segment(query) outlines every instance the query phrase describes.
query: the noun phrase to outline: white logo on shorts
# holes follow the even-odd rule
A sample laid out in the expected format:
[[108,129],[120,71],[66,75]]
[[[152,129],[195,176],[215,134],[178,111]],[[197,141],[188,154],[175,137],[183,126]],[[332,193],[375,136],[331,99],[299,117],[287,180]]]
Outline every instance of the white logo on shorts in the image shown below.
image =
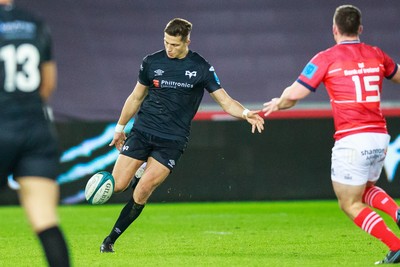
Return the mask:
[[170,158],[168,165],[172,168],[175,166],[175,161],[171,159]]

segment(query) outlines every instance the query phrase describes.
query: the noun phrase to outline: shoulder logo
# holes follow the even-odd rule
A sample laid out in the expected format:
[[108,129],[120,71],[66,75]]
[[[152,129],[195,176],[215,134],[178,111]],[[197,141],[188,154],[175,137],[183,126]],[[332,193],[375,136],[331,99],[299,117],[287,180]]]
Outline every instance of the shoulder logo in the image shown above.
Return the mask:
[[196,77],[197,73],[197,71],[193,71],[191,72],[187,70],[186,69],[185,76],[189,76],[189,79],[193,78],[191,77]]
[[314,64],[310,62],[305,66],[305,67],[303,71],[302,72],[302,76],[303,74],[306,78],[311,79],[317,70],[318,68],[319,67]]
[[154,71],[154,75],[157,76],[162,76],[164,72],[163,70],[159,69],[158,69]]

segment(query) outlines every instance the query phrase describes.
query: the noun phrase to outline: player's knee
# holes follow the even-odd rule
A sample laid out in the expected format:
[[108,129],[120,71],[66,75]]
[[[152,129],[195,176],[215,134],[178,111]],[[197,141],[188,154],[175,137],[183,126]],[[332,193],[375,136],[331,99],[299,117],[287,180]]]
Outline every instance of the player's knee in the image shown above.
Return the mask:
[[122,192],[128,187],[128,183],[125,183],[120,180],[122,179],[117,179],[117,177],[114,177],[115,183],[114,189],[114,193],[118,193]]

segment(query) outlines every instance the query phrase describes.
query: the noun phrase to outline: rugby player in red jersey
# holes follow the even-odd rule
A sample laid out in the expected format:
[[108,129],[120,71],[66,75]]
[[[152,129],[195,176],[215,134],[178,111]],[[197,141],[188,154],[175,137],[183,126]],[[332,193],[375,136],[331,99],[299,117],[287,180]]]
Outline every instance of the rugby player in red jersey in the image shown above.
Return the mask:
[[381,210],[390,215],[400,227],[399,207],[393,199],[382,189],[374,185],[380,177],[390,137],[387,131],[385,119],[382,114],[380,106],[382,83],[384,78],[400,84],[400,75],[399,66],[384,52],[380,48],[360,42],[359,37],[363,29],[361,22],[361,12],[357,7],[350,5],[343,5],[336,9],[333,20],[333,35],[337,45],[319,53],[311,59],[295,82],[284,90],[281,96],[265,103],[263,110],[266,117],[272,112],[293,107],[297,102],[316,90],[320,84],[324,83],[330,98],[333,113],[335,128],[335,143],[332,150],[331,177],[334,190],[339,202],[340,207],[349,218],[359,227],[371,235],[382,241],[390,250],[384,259],[376,263],[400,263],[400,240],[387,226],[380,215],[373,211],[371,207]]

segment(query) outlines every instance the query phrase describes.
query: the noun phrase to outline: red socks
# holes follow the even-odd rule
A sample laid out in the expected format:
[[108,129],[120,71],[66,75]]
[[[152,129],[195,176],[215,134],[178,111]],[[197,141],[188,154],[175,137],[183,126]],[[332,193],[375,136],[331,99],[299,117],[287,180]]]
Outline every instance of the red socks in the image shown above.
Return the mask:
[[392,217],[395,222],[396,222],[397,218],[396,218],[399,207],[395,201],[382,189],[376,186],[371,186],[373,187],[367,187],[364,192],[363,199],[362,198],[363,202],[364,203],[372,207],[380,210],[386,213]]
[[382,218],[375,212],[368,207],[366,207],[360,212],[354,220],[354,223],[359,227],[369,234],[377,238],[387,245],[391,251],[395,251],[400,250],[400,239],[396,237],[390,229],[386,225]]

